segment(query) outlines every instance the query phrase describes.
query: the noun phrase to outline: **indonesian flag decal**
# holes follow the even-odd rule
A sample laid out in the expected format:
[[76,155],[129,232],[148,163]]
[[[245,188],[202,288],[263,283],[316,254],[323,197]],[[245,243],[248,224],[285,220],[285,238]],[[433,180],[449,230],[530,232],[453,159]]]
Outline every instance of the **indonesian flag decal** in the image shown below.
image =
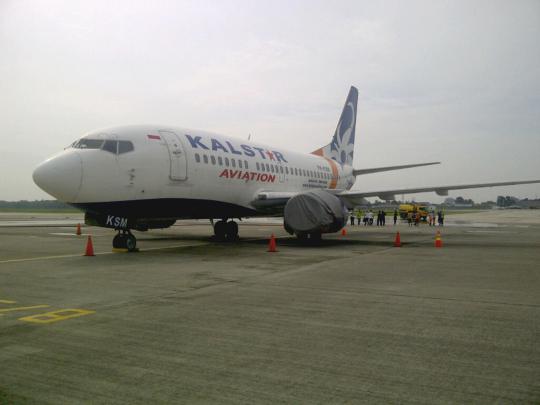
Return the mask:
[[147,135],[148,139],[157,140],[161,140],[161,137],[159,135],[155,135],[149,134]]

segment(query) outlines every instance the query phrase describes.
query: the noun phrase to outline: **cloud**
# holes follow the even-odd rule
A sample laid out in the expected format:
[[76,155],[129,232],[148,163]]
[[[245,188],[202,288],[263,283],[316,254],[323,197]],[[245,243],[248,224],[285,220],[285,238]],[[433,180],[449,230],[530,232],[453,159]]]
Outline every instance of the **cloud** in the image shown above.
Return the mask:
[[[3,199],[45,197],[30,180],[33,166],[89,130],[110,125],[151,122],[206,129],[245,138],[250,133],[259,141],[307,152],[330,141],[349,86],[356,85],[360,92],[355,161],[361,167],[443,159],[443,167],[366,176],[354,187],[376,189],[439,184],[539,177],[540,123],[540,57],[536,44],[540,34],[540,4],[536,1],[415,2],[301,1],[252,2],[244,1],[73,2],[5,1],[0,4],[0,75],[0,120],[4,130],[0,169],[14,174],[10,180],[2,180]],[[493,198],[498,190],[468,191],[473,198]],[[538,186],[525,186],[515,193],[538,193]]]

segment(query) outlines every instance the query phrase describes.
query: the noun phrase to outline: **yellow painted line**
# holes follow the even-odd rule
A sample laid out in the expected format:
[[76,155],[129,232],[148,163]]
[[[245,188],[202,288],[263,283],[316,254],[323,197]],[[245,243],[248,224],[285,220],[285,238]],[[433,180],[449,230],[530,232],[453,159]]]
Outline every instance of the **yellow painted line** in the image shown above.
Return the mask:
[[15,304],[16,302],[17,301],[4,300],[0,300],[0,303],[3,304]]
[[21,311],[33,309],[44,308],[51,307],[48,305],[34,305],[36,306],[20,307],[10,308],[0,309],[0,313],[10,312],[15,311]]
[[96,312],[91,310],[77,309],[65,309],[64,310],[52,311],[52,312],[37,314],[20,318],[18,319],[22,321],[38,323],[42,324],[46,324],[65,320],[95,313]]

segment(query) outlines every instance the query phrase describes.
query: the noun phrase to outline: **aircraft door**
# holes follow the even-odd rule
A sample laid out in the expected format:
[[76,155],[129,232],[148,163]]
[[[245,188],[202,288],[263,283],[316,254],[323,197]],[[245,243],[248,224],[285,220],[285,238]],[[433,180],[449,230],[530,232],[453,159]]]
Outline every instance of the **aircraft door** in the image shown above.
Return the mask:
[[181,142],[179,138],[175,133],[168,131],[159,131],[160,133],[166,141],[170,159],[170,179],[178,181],[185,180],[187,179],[187,159],[185,151]]

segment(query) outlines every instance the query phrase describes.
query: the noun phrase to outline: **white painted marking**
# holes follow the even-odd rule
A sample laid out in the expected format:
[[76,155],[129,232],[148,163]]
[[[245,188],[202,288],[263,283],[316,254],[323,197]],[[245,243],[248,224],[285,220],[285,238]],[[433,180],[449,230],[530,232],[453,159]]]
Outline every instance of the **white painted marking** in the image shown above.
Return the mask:
[[[7,263],[14,263],[31,261],[60,259],[65,258],[82,257],[85,255],[82,253],[78,254],[61,255],[51,256],[46,256],[29,258],[13,259],[6,260],[0,261],[0,264]],[[142,252],[160,250],[179,248],[186,247],[193,247],[206,245],[206,243],[198,243],[200,244],[180,245],[175,245],[167,246],[152,248],[141,249],[138,251]],[[95,256],[104,255],[116,254],[119,252],[114,252],[95,252]]]

